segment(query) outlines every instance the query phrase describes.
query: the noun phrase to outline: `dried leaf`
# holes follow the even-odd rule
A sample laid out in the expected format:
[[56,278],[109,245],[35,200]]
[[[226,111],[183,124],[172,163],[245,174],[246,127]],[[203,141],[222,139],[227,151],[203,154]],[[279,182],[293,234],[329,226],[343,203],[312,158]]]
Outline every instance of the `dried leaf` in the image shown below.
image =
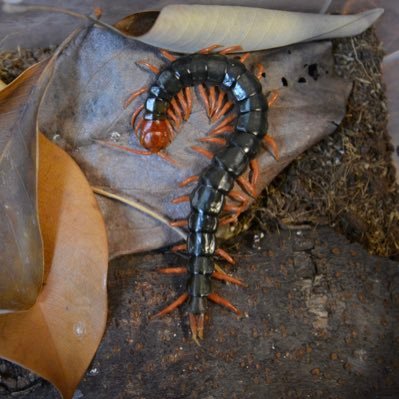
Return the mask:
[[[79,25],[80,21],[66,15],[46,12],[26,12],[38,3],[31,0],[26,0],[22,3],[14,1],[3,2],[0,12],[0,49],[14,49],[18,46],[29,48],[46,47],[50,44],[59,43],[75,28]],[[149,1],[145,0],[120,0],[112,2],[101,1],[77,2],[69,2],[67,6],[76,12],[87,14],[91,7],[98,6],[103,9],[103,18],[107,21],[117,21],[129,14],[146,10],[158,10],[169,4],[213,4],[212,0],[153,0]],[[296,0],[245,0],[245,6],[307,12],[324,12],[332,0],[309,0],[300,2]],[[234,5],[242,5],[244,0],[218,0],[217,4]],[[40,0],[39,5],[45,5],[54,6],[54,0]]]
[[211,5],[168,5],[160,11],[148,12],[140,12],[129,16],[118,22],[115,26],[125,34],[129,35],[147,44],[177,52],[186,53],[195,52],[212,44],[217,43],[227,47],[240,44],[244,51],[253,51],[279,47],[306,41],[349,36],[359,34],[372,25],[383,13],[383,9],[374,9],[355,15],[330,15],[303,13],[247,7]]
[[10,84],[0,92],[0,217],[1,223],[0,230],[0,312],[26,310],[34,304],[42,284],[43,268],[42,245],[37,217],[36,196],[36,121],[38,107],[46,82],[44,78],[37,80],[46,64],[37,64],[26,71],[21,77]]
[[0,316],[0,356],[31,370],[53,383],[65,398],[71,398],[77,385],[93,357],[104,331],[107,311],[106,290],[107,260],[108,260],[106,234],[102,218],[91,190],[80,170],[70,157],[41,135],[40,141],[39,190],[39,206],[41,226],[43,236],[46,270],[48,277],[35,305],[28,311]]
[[[130,127],[131,114],[144,102],[144,95],[136,99],[126,110],[122,105],[134,90],[154,82],[154,75],[135,64],[140,59],[161,67],[165,64],[156,49],[124,38],[104,29],[92,28],[80,32],[60,57],[40,115],[40,125],[48,137],[54,140],[74,157],[92,185],[126,198],[135,200],[151,209],[156,210],[167,219],[185,218],[189,210],[189,204],[172,205],[171,199],[190,192],[190,187],[179,188],[178,183],[189,176],[198,174],[210,161],[191,150],[190,146],[199,144],[197,140],[205,135],[212,127],[206,115],[203,105],[194,94],[193,112],[187,122],[183,124],[167,151],[180,166],[175,166],[156,156],[143,156],[121,152],[95,143],[95,138],[141,149]],[[325,136],[333,132],[345,113],[345,103],[351,87],[350,83],[334,76],[331,42],[322,42],[297,45],[278,50],[253,53],[247,61],[247,65],[252,71],[258,62],[266,67],[266,78],[261,80],[265,93],[276,89],[280,96],[269,113],[270,133],[276,140],[280,148],[280,159],[278,163],[266,150],[260,154],[261,172],[258,187],[259,192],[277,174],[297,156]],[[180,241],[180,236],[162,223],[120,202],[105,198],[98,198],[107,226],[111,257],[125,253],[154,249]],[[205,147],[216,149],[215,145],[206,144]]]

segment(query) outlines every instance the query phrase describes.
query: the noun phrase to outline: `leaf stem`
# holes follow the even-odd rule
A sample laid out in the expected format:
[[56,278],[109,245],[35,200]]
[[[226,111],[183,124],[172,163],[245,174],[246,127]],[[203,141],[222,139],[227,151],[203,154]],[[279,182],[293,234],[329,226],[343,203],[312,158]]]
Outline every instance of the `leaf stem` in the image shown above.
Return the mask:
[[185,240],[187,238],[187,234],[180,228],[171,226],[169,220],[155,211],[153,211],[146,206],[132,199],[128,198],[112,193],[101,188],[100,187],[92,186],[93,192],[104,197],[116,200],[129,206],[142,212],[163,223],[173,230]]

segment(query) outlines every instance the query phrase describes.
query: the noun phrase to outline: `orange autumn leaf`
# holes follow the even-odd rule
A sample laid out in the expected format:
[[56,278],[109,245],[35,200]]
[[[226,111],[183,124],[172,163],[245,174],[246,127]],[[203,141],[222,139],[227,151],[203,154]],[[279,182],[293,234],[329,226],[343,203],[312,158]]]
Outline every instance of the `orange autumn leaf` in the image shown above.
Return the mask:
[[39,215],[44,247],[45,271],[45,283],[35,305],[27,312],[0,315],[0,356],[31,370],[54,384],[64,398],[71,398],[78,384],[96,351],[104,331],[107,311],[106,284],[108,254],[105,227],[95,199],[90,187],[81,171],[72,159],[64,152],[41,135],[39,141]]

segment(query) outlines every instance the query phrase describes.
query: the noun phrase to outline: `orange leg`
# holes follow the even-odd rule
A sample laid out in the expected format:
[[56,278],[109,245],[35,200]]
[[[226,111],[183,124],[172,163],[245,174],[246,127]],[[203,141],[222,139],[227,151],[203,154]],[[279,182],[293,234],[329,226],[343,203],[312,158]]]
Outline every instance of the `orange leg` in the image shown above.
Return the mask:
[[[246,287],[246,285],[242,281],[238,279],[221,272],[216,271],[212,273],[212,277],[218,280],[228,282],[239,286]],[[162,268],[157,270],[157,272],[164,274],[176,274],[178,275],[183,274],[187,274],[188,271],[186,267],[169,267],[167,268]]]
[[[226,114],[233,108],[234,104],[234,103],[228,100],[226,102],[220,110],[215,112],[213,119],[215,121],[219,120],[220,118]],[[237,115],[234,115],[234,119],[236,116]]]
[[188,105],[184,96],[183,91],[179,91],[177,95],[180,105],[183,111],[183,118],[186,122],[188,120],[189,114]]
[[272,107],[279,97],[279,93],[278,90],[274,90],[269,93],[268,97],[271,97],[269,98],[268,99],[268,106],[271,107]]
[[265,76],[265,69],[263,65],[261,64],[257,64],[256,67],[257,71],[256,69],[256,74],[255,74],[258,80],[262,79],[261,78]]
[[213,123],[217,121],[220,117],[221,111],[223,104],[224,99],[226,98],[226,93],[221,90],[219,90],[219,94],[216,102],[214,108],[213,114],[211,118],[211,122]]
[[188,222],[187,219],[179,219],[181,220],[171,221],[169,224],[170,226],[175,227],[186,227],[188,226]]
[[161,49],[160,52],[165,58],[172,62],[176,60],[176,57],[166,50],[165,49]]
[[189,195],[184,195],[179,197],[178,197],[172,200],[173,205],[174,204],[177,204],[190,201],[190,199]]
[[263,142],[268,150],[273,156],[277,161],[279,158],[279,151],[278,146],[276,142],[271,136],[267,135],[265,135],[263,139]]
[[187,249],[187,244],[180,244],[173,246],[171,249],[172,252],[186,251]]
[[176,130],[177,129],[179,125],[179,121],[177,117],[174,113],[172,108],[170,106],[167,111],[167,114],[168,116],[172,121],[175,126]]
[[235,220],[237,220],[238,216],[247,208],[249,201],[247,197],[243,194],[237,191],[232,191],[227,195],[231,198],[236,201],[241,202],[241,205],[237,206],[233,205],[225,205],[223,209],[224,211],[229,212],[234,212],[235,214]]
[[237,215],[234,215],[226,217],[221,218],[219,225],[226,225],[232,223],[236,223],[238,221],[238,217]]
[[141,88],[132,93],[125,101],[123,105],[123,108],[127,108],[130,103],[136,98],[140,95],[148,90],[148,88],[149,87],[145,86]]
[[[137,132],[139,130],[135,128],[135,123],[137,118],[140,113],[144,108],[144,105],[140,105],[135,111],[132,116],[131,121],[131,125],[136,133],[137,136]],[[141,121],[140,124],[141,126]]]
[[180,127],[183,120],[183,114],[181,109],[178,104],[176,100],[176,98],[173,98],[170,103],[170,105],[173,111],[177,116],[177,124],[176,128],[178,129]]
[[235,313],[240,316],[241,314],[241,312],[232,304],[229,301],[215,293],[212,293],[208,295],[208,299],[217,304],[219,304],[234,312]]
[[218,280],[232,283],[233,284],[244,287],[247,287],[247,285],[243,282],[240,280],[221,272],[216,271],[212,273],[212,277]]
[[171,138],[172,139],[174,138],[175,134],[175,132],[172,126],[170,121],[167,119],[165,120],[168,131]]
[[194,182],[198,181],[199,177],[198,175],[194,175],[189,177],[179,184],[179,187],[184,187],[189,184]]
[[131,153],[139,155],[152,155],[153,153],[149,151],[141,150],[137,150],[129,147],[123,146],[101,140],[98,140],[94,139],[94,141],[104,146],[117,149],[122,151]]
[[156,66],[147,62],[148,61],[140,60],[135,63],[139,65],[145,67],[155,74],[158,74],[160,71],[160,69]]
[[222,47],[222,46],[218,44],[214,44],[212,45],[211,45],[198,51],[198,53],[203,54],[207,54],[213,51],[214,49]]
[[234,265],[235,263],[234,259],[230,256],[227,252],[220,248],[218,248],[217,250],[216,248],[215,254],[226,260],[229,263]]
[[225,139],[216,137],[205,137],[198,140],[201,142],[207,142],[222,145],[226,145],[227,141]]
[[208,96],[205,89],[205,85],[201,84],[197,86],[198,88],[198,92],[200,96],[204,103],[205,107],[208,117],[210,117],[210,111],[211,113],[210,106]]
[[250,181],[252,186],[255,187],[258,180],[260,171],[259,170],[259,163],[257,159],[254,159],[250,161],[251,174],[251,178]]
[[220,134],[230,133],[234,132],[234,127],[232,126],[221,126],[223,127],[218,127],[215,129],[209,132],[208,135],[211,136],[222,135]]
[[193,101],[191,88],[190,87],[186,87],[185,89],[185,93],[187,101],[187,106],[188,110],[187,119],[185,120],[188,120],[191,114],[192,110]]
[[244,63],[250,55],[250,53],[248,52],[244,54],[240,57],[239,61],[242,63]]
[[[220,248],[218,248],[215,252],[216,255],[219,256],[224,259],[231,264],[235,264],[235,262],[233,258],[225,251]],[[171,249],[172,252],[185,251],[187,250],[187,244],[180,244],[173,246]]]
[[238,116],[233,114],[231,115],[230,115],[223,119],[223,120],[218,126],[218,128],[224,127],[225,126],[231,123],[231,122]]
[[191,146],[191,149],[204,156],[208,158],[208,159],[212,159],[214,157],[214,153],[211,152],[201,147],[197,146]]
[[257,195],[255,187],[248,181],[242,176],[241,176],[237,178],[237,183],[249,194],[253,197],[255,198]]
[[210,86],[209,89],[209,99],[210,109],[209,118],[212,118],[212,116],[215,110],[216,98],[216,91],[215,86]]
[[170,163],[174,166],[177,166],[178,164],[174,159],[169,156],[166,152],[161,151],[155,154],[156,155],[157,155],[164,160],[165,160]]
[[236,45],[232,46],[225,48],[218,53],[224,55],[229,54],[233,52],[238,52],[243,50],[241,46],[239,45]]
[[162,316],[171,312],[175,309],[183,304],[188,298],[188,294],[186,292],[179,297],[171,304],[159,312],[152,316],[153,318]]
[[169,267],[167,268],[163,268],[156,270],[159,272],[163,274],[183,274],[187,273],[187,268],[185,267]]

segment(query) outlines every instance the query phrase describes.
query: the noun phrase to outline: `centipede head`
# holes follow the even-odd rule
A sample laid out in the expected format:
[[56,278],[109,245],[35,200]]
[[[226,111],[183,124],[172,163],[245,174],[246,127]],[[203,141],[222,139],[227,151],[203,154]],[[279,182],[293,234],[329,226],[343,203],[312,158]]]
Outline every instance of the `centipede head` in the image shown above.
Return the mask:
[[157,153],[167,147],[171,140],[170,132],[166,120],[149,120],[144,122],[141,128],[140,137],[140,142],[143,147],[154,153]]

